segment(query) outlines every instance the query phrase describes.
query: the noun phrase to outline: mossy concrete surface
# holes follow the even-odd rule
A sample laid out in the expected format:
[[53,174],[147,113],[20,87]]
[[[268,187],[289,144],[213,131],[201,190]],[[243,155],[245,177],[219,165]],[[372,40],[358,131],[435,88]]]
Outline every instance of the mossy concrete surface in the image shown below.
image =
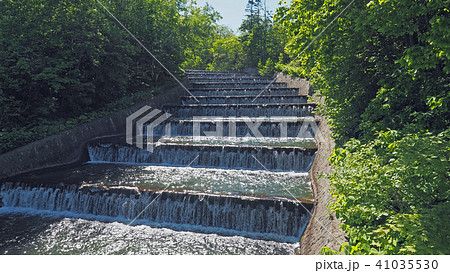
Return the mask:
[[126,129],[126,117],[142,107],[147,105],[153,108],[161,108],[163,104],[174,103],[178,103],[181,96],[188,94],[180,87],[174,87],[158,94],[153,98],[126,109],[117,112],[91,122],[83,124],[74,128],[26,145],[0,155],[0,179],[32,171],[49,168],[80,163],[88,160],[87,150],[86,146],[88,142],[96,139],[111,136],[125,135]]

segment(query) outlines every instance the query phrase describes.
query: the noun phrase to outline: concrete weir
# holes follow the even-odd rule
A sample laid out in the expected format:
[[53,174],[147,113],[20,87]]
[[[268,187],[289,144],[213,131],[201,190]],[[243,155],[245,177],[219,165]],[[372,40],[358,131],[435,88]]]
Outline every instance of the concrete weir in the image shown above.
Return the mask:
[[[331,146],[328,127],[325,121],[314,116],[315,104],[307,101],[312,89],[308,82],[278,75],[276,80],[240,73],[190,70],[186,72],[192,97],[180,88],[175,88],[139,105],[0,155],[0,206],[12,207],[110,217],[120,221],[124,219],[135,219],[146,225],[184,231],[237,236],[293,244],[300,242],[300,254],[318,254],[322,245],[334,249],[345,239],[336,217],[327,215],[326,204],[330,199],[328,182],[316,176],[330,170],[327,161]],[[167,118],[154,127],[149,120],[136,137],[147,139],[149,126],[159,141],[150,151],[125,138],[126,118],[145,105],[162,110]],[[187,181],[169,189],[162,185],[176,175]],[[298,183],[305,190],[293,194],[285,188]],[[251,181],[260,191],[246,190],[244,181]],[[310,138],[320,121],[319,138]],[[310,172],[314,201],[311,194],[307,172]],[[283,177],[285,185],[272,177]],[[241,189],[233,191],[233,184]],[[221,177],[216,181],[212,181],[214,176]],[[48,168],[62,167],[55,171]]]

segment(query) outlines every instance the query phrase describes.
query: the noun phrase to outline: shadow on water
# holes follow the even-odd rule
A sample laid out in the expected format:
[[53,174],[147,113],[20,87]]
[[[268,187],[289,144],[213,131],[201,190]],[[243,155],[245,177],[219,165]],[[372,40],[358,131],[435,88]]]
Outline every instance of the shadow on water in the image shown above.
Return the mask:
[[43,217],[40,215],[33,215],[13,213],[0,213],[0,254],[16,255],[23,254],[34,254],[28,252],[33,249],[30,249],[29,245],[33,243],[38,237],[41,234],[48,229],[51,224],[61,221],[59,218],[51,217]]
[[31,172],[6,179],[0,182],[18,182],[37,186],[38,185],[76,185],[80,186],[84,183],[95,183],[104,182],[106,177],[111,180],[116,180],[122,177],[124,175],[117,171],[112,171],[110,167],[106,166],[98,165],[93,166],[93,165],[85,163],[80,165],[65,166],[61,167]]

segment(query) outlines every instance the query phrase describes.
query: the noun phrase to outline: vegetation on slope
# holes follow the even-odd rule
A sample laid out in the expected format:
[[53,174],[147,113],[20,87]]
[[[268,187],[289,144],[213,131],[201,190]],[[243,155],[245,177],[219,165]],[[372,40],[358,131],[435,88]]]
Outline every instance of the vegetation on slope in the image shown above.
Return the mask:
[[[328,117],[338,144],[330,160],[334,171],[330,178],[336,202],[330,206],[342,221],[342,227],[349,237],[349,243],[345,253],[360,254],[449,254],[450,224],[449,184],[450,172],[449,97],[450,18],[448,0],[411,1],[407,0],[390,1],[386,0],[356,1],[332,24],[333,20],[352,0],[293,0],[290,5],[286,4],[277,11],[276,18],[288,33],[290,38],[285,50],[292,60],[331,23],[321,36],[288,67],[290,60],[276,64],[277,68],[311,80],[317,92],[325,97],[325,102],[320,108],[320,113]],[[331,249],[323,249],[323,253],[332,253]]]

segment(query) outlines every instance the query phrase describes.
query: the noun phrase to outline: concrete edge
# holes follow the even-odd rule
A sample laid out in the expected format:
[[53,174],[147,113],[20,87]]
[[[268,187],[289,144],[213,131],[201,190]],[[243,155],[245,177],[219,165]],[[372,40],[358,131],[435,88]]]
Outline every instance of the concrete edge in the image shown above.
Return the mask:
[[312,96],[313,94],[313,89],[311,85],[308,80],[290,76],[281,72],[279,72],[275,74],[275,82],[278,83],[287,83],[289,89],[290,88],[296,88],[300,91],[298,91],[298,95],[307,96]]
[[[341,222],[336,217],[335,213],[329,211],[328,206],[333,199],[330,192],[331,187],[328,179],[318,177],[323,174],[332,174],[332,169],[328,160],[336,143],[331,137],[331,130],[325,118],[320,116],[316,116],[320,122],[319,128],[315,137],[318,148],[314,161],[309,172],[315,203],[312,215],[304,232],[301,239],[300,250],[299,254],[306,255],[319,255],[322,247],[328,247],[334,251],[338,251],[342,243],[346,242],[345,234],[340,227]],[[316,96],[315,97],[313,88],[308,80],[290,76],[279,71],[275,76],[277,82],[287,83],[289,88],[298,88],[298,94],[311,97],[318,103],[323,103],[325,98]]]
[[305,255],[319,255],[322,247],[328,247],[334,251],[338,251],[342,243],[346,242],[345,232],[340,227],[341,222],[336,217],[335,213],[328,209],[328,205],[333,199],[330,192],[331,187],[329,179],[318,176],[325,174],[332,174],[332,169],[328,160],[336,143],[331,138],[331,130],[325,118],[318,116],[320,123],[319,129],[316,134],[316,138],[318,149],[315,159],[309,172],[315,201],[315,206],[310,219],[301,240],[301,245],[300,254]]
[[0,155],[0,179],[4,179],[21,174],[44,169],[76,164],[84,162],[88,159],[86,145],[90,141],[107,136],[123,135],[126,127],[126,117],[145,105],[148,105],[153,108],[159,108],[166,104],[179,102],[180,97],[186,92],[181,86],[176,86],[157,94],[153,98],[125,109],[65,131],[31,143]]

